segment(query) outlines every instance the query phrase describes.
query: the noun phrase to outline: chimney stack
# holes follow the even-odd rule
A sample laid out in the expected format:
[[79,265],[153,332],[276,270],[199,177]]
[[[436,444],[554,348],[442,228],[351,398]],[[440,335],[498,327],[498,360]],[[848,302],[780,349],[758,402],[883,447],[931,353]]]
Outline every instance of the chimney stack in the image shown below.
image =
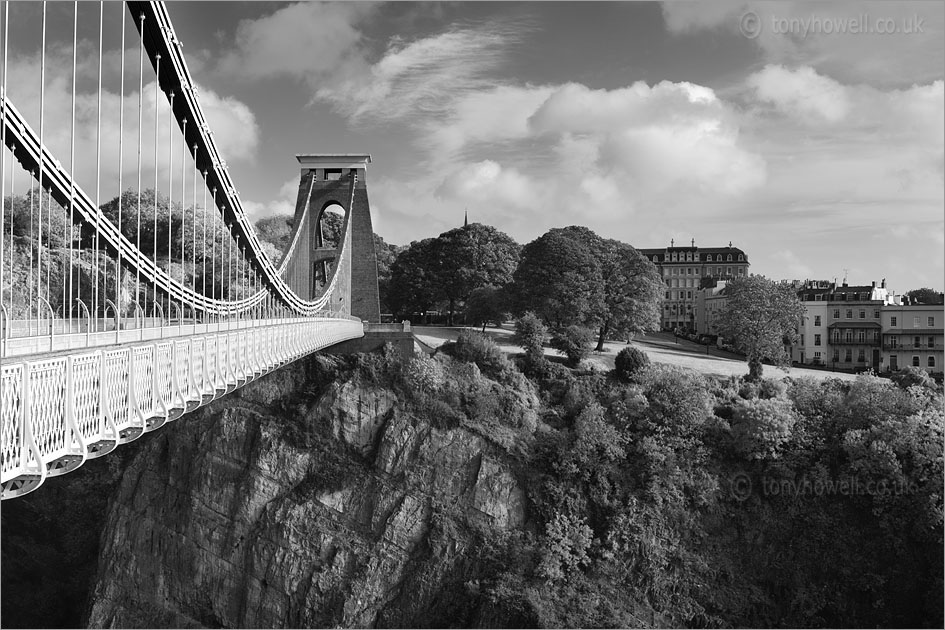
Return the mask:
[[876,287],[876,281],[872,281],[871,283],[871,287],[875,289]]

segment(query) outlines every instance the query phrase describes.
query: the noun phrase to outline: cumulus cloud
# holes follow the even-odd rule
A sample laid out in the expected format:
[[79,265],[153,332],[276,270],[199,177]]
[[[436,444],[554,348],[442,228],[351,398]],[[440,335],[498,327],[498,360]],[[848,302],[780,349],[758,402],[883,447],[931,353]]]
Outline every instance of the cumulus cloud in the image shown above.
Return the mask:
[[319,78],[335,73],[337,69],[351,62],[363,38],[355,24],[374,9],[371,3],[335,3],[301,2],[284,7],[267,16],[258,19],[242,21],[238,26],[235,38],[235,48],[228,52],[219,63],[219,69],[230,76],[242,79],[255,79],[273,76],[288,76],[305,80],[314,86]]
[[806,67],[790,70],[780,65],[768,65],[761,71],[750,76],[746,83],[754,89],[756,98],[764,102],[770,103],[782,111],[803,119],[815,119],[836,122],[846,117],[850,109],[850,104],[847,92],[840,84],[828,77],[820,75],[812,68]]

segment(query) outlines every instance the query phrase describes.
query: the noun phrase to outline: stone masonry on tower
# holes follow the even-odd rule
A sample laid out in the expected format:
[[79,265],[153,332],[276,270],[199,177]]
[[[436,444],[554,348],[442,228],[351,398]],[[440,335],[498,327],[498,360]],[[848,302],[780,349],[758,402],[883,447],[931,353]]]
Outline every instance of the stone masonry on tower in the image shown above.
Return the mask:
[[[380,322],[379,295],[373,229],[366,183],[366,169],[372,158],[366,154],[300,154],[296,156],[301,168],[299,191],[295,213],[294,230],[306,230],[300,237],[297,247],[303,247],[308,256],[300,256],[301,252],[297,252],[295,258],[302,261],[291,270],[291,283],[298,294],[310,300],[316,296],[319,284],[326,280],[324,273],[325,263],[335,260],[336,250],[325,247],[322,241],[320,224],[323,213],[329,206],[338,205],[351,214],[351,236],[349,304],[350,314],[363,320],[374,323]],[[352,206],[349,208],[352,172],[357,175]],[[333,304],[332,308],[342,308],[342,304]]]

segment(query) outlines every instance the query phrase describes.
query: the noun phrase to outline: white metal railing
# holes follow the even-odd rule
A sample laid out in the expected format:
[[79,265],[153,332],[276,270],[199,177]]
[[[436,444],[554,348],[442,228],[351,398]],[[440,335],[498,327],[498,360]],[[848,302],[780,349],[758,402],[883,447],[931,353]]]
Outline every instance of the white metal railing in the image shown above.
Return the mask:
[[71,472],[88,458],[97,457],[127,442],[289,362],[338,342],[363,336],[363,323],[351,317],[332,318],[324,317],[249,322],[243,331],[210,330],[169,340],[156,339],[117,347],[108,347],[76,354],[55,355],[2,364],[0,391],[0,478],[3,499],[19,496],[37,488],[48,477]]

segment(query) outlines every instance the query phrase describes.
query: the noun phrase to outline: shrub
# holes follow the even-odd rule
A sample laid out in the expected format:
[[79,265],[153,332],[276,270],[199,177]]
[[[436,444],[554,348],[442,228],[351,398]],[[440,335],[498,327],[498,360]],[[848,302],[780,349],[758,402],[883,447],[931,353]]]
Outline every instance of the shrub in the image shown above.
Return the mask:
[[752,459],[777,458],[780,446],[791,437],[797,418],[791,402],[785,399],[755,399],[740,402],[735,406],[731,425],[735,451]]
[[406,384],[420,394],[432,393],[438,391],[445,382],[445,375],[442,366],[433,358],[421,353],[415,356],[404,364],[403,377]]
[[617,353],[615,360],[615,374],[617,378],[624,382],[628,382],[641,370],[650,364],[649,358],[645,352],[633,346],[628,346]]
[[759,398],[768,399],[783,398],[788,388],[788,384],[776,379],[772,379],[768,378],[760,382],[758,386],[758,394]]
[[522,347],[529,358],[539,357],[543,355],[543,350],[544,338],[547,332],[547,328],[538,316],[530,311],[524,314],[516,321],[515,325],[516,331],[514,337],[514,342]]
[[908,366],[891,375],[891,380],[904,390],[911,386],[917,385],[925,387],[935,387],[934,381],[924,369],[912,366]]
[[571,366],[576,366],[590,353],[590,345],[593,340],[593,335],[589,329],[580,326],[573,325],[560,329],[555,332],[551,340],[551,346],[555,349],[565,354]]
[[444,344],[442,350],[460,361],[468,363],[475,363],[483,373],[494,379],[498,377],[505,370],[509,369],[509,362],[491,339],[478,333],[470,331],[462,331],[454,343]]
[[703,423],[712,413],[711,397],[708,393],[705,380],[701,375],[677,368],[661,366],[652,366],[643,374],[644,392],[648,405],[645,413],[646,431],[660,436],[675,448],[685,446],[701,432]]

